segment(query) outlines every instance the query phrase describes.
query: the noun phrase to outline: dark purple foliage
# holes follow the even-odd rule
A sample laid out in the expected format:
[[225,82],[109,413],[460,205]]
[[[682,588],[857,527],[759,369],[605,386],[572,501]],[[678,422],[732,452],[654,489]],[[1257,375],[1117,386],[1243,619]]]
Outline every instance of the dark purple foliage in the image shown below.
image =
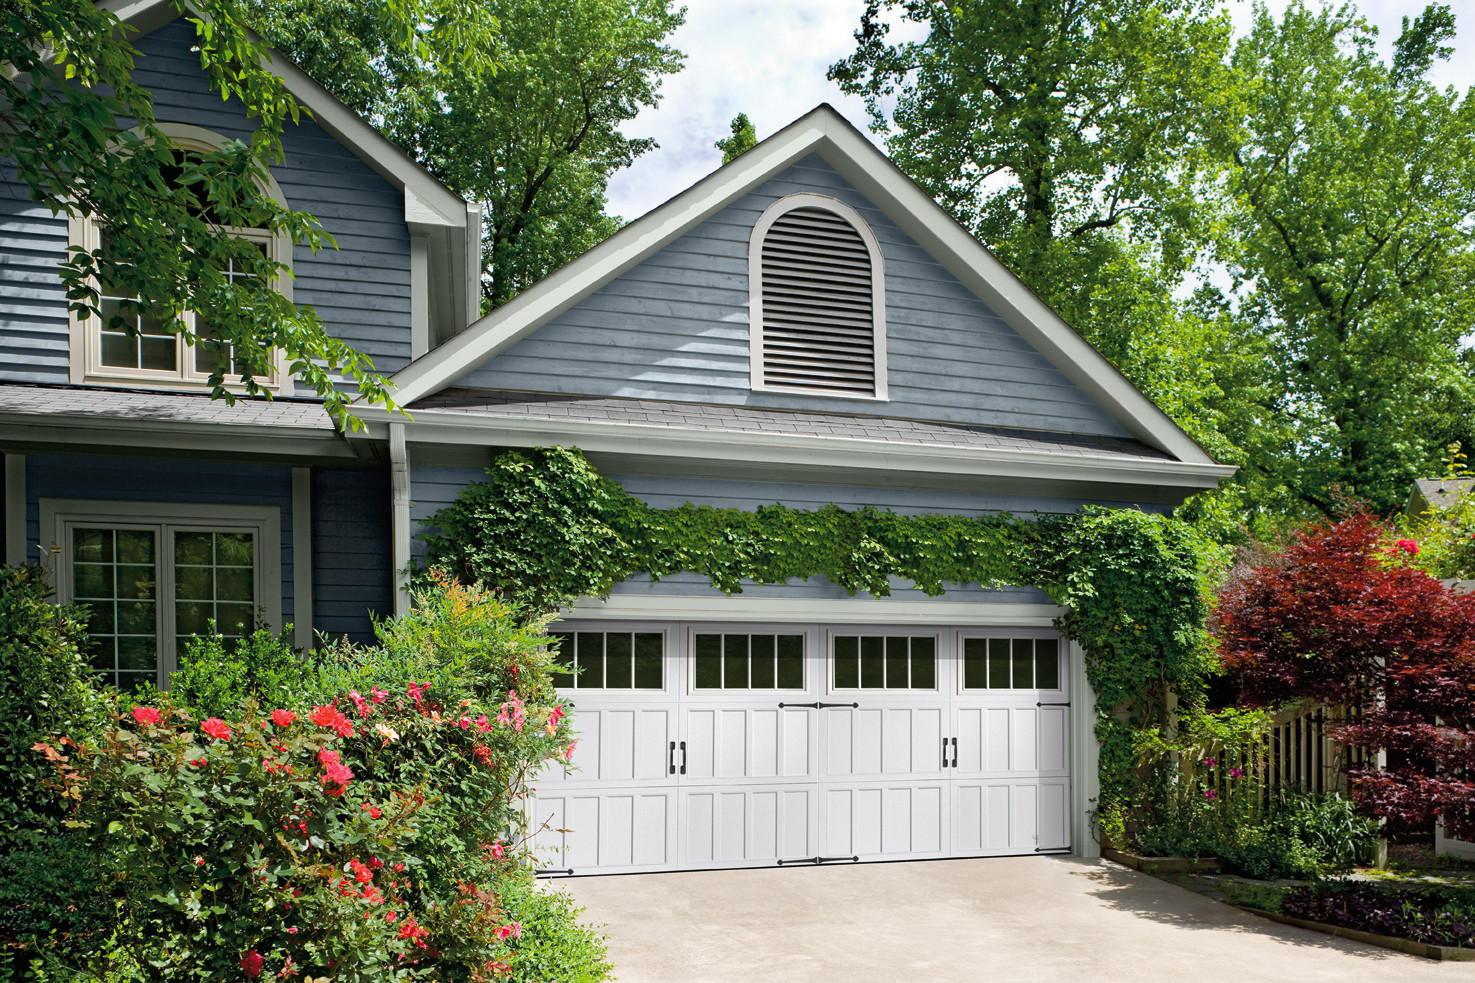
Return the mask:
[[1317,885],[1292,889],[1282,897],[1282,912],[1291,916],[1378,934],[1438,945],[1475,947],[1475,900],[1458,897],[1456,892],[1435,890],[1427,891],[1390,890],[1367,882],[1335,885]]

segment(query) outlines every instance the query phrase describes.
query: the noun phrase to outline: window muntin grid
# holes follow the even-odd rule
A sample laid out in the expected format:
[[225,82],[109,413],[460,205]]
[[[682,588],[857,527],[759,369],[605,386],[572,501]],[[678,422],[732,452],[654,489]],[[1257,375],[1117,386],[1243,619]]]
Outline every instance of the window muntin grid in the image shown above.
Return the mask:
[[659,690],[664,688],[664,632],[575,631],[549,633],[559,644],[557,661],[573,667],[573,673],[554,671],[554,686],[563,689]]
[[1061,689],[1060,644],[1057,638],[990,637],[992,638],[963,638],[963,688],[967,690],[989,689],[1042,690]]
[[174,535],[175,628],[179,652],[190,635],[210,633],[210,621],[215,622],[215,632],[228,638],[240,638],[254,630],[255,606],[255,552],[253,534],[246,532],[178,531]]
[[834,635],[832,642],[833,677],[835,689],[892,689],[935,690],[937,686],[937,639],[935,635],[857,635]]
[[699,690],[800,690],[804,689],[804,635],[800,633],[699,632],[693,635],[693,688]]
[[94,527],[79,527],[74,530],[71,563],[71,600],[89,608],[88,634],[92,637],[92,664],[109,683],[127,691],[156,678],[158,667],[157,542],[155,530]]

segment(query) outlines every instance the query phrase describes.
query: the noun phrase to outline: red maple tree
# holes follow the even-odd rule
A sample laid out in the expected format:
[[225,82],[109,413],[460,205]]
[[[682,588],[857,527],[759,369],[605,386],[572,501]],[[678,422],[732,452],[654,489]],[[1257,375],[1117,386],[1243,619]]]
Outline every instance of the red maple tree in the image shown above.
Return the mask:
[[1327,729],[1333,740],[1342,746],[1387,751],[1387,767],[1363,766],[1348,768],[1350,794],[1365,811],[1403,829],[1426,828],[1441,817],[1450,836],[1475,840],[1475,594],[1460,594],[1405,562],[1418,546],[1407,539],[1385,547],[1384,526],[1371,515],[1355,514],[1340,521],[1319,523],[1302,531],[1278,554],[1237,568],[1221,592],[1215,627],[1224,664],[1238,681],[1243,701],[1252,706],[1271,706],[1298,700],[1359,709],[1360,713]]

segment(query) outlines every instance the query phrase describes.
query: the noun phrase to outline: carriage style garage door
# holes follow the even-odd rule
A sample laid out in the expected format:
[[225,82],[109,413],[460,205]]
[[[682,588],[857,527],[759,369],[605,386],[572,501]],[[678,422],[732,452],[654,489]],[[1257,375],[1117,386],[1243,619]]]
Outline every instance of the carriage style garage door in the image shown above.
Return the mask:
[[563,656],[580,670],[560,683],[575,705],[574,725],[581,738],[570,770],[539,776],[532,806],[534,824],[547,823],[533,841],[543,868],[576,874],[1061,852],[1069,851],[1069,699],[1064,647],[1055,633],[1036,629],[971,629],[852,625],[592,624],[560,629]]

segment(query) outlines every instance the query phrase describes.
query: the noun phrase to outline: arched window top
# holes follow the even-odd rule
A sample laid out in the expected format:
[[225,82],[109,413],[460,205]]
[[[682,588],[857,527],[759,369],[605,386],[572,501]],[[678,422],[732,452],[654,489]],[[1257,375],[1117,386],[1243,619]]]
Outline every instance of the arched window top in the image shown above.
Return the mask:
[[795,194],[780,199],[766,210],[755,225],[750,242],[751,338],[750,356],[752,388],[848,397],[886,398],[883,257],[873,232],[853,209],[836,199],[816,194]]

